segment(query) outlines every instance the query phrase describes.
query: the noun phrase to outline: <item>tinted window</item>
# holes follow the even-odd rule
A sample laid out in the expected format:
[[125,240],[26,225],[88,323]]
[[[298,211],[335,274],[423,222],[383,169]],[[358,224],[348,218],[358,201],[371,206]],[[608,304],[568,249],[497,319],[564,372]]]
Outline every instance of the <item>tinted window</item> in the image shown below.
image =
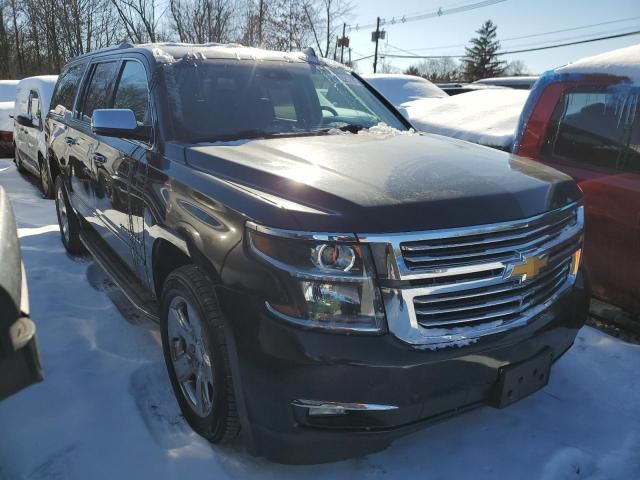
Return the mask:
[[548,128],[542,152],[546,157],[558,160],[567,160],[609,170],[640,172],[640,127],[638,106],[640,93],[640,89],[626,86],[616,86],[606,89],[566,93],[556,107]]
[[60,76],[56,85],[51,104],[51,108],[56,114],[63,115],[68,111],[72,111],[73,107],[73,103],[86,66],[84,63],[67,68]]
[[343,69],[305,63],[258,62],[250,60],[229,62],[213,60],[189,61],[164,66],[170,110],[177,132],[187,141],[210,141],[284,134],[301,134],[355,125],[364,128],[372,127],[381,122],[398,129],[406,128],[390,110],[386,107],[355,77]]
[[117,62],[105,62],[94,65],[89,83],[85,91],[84,99],[81,110],[81,118],[86,121],[90,121],[94,110],[107,108],[111,108],[111,96],[117,73]]
[[114,98],[113,108],[120,109],[130,109],[134,112],[136,119],[140,125],[149,126],[151,125],[149,96],[147,79],[144,67],[139,62],[133,61],[125,62]]

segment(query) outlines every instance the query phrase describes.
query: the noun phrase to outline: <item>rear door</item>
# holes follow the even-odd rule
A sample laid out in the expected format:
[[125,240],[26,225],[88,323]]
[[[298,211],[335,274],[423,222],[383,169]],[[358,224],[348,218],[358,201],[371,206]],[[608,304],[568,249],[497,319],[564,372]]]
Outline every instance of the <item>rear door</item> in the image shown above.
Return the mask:
[[67,67],[60,75],[52,97],[50,111],[48,115],[46,136],[48,148],[58,161],[61,167],[69,169],[70,179],[69,190],[73,206],[84,216],[91,204],[89,192],[83,180],[85,170],[82,163],[75,155],[74,146],[77,136],[73,114],[76,97],[81,85],[87,67],[87,63],[79,63]]
[[596,296],[632,311],[640,312],[640,299],[637,294],[640,283],[640,123],[637,119],[640,115],[640,88],[627,83],[601,88],[584,86],[577,90],[565,93],[556,107],[548,129],[541,153],[547,163],[567,173],[577,180],[584,193],[586,216],[585,249],[585,263]]

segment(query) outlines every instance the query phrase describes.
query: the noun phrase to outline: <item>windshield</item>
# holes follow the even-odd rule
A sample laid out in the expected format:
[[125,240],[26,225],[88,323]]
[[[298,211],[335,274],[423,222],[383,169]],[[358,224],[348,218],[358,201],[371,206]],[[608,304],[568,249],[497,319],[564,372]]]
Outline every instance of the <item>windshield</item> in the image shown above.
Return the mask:
[[405,130],[405,125],[357,78],[345,70],[307,63],[237,60],[232,62],[220,60],[190,60],[167,65],[165,70],[170,110],[177,136],[184,141],[199,142],[321,132],[339,128],[355,131],[382,123],[394,128]]

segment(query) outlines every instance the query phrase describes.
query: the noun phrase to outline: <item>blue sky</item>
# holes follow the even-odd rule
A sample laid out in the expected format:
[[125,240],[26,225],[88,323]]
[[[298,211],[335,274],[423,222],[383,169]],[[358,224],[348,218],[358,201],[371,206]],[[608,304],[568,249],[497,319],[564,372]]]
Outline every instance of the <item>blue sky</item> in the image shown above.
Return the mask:
[[[483,22],[491,18],[498,26],[498,39],[504,39],[617,20],[623,21],[600,26],[543,36],[502,42],[503,50],[512,50],[532,47],[544,44],[561,43],[640,29],[640,0],[508,0],[475,10],[402,24],[386,25],[387,38],[381,45],[381,50],[390,53],[400,53],[392,47],[406,50],[450,46],[449,48],[424,50],[414,53],[425,55],[455,55],[464,53],[464,46]],[[398,19],[405,15],[437,11],[439,7],[445,8],[473,3],[477,0],[444,0],[440,1],[410,0],[353,0],[354,10],[349,23],[363,25],[375,23],[376,15],[389,20],[393,17]],[[640,44],[640,35],[536,52],[509,55],[503,57],[509,61],[518,59],[524,61],[531,73],[539,73],[579,58],[634,44]],[[353,59],[373,54],[374,46],[370,38],[373,27],[349,32]],[[390,59],[392,65],[402,69],[420,60]],[[361,73],[372,72],[372,58],[359,62],[358,68]]]

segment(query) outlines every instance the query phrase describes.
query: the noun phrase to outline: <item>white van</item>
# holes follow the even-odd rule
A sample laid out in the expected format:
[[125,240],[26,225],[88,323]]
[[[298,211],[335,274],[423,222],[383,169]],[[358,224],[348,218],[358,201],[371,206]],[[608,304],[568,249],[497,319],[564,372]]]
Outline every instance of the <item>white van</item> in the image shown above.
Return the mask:
[[14,126],[15,160],[18,169],[23,172],[28,171],[39,177],[43,194],[50,199],[53,191],[51,178],[46,161],[46,147],[43,126],[57,79],[55,75],[27,77],[18,83],[16,91]]

